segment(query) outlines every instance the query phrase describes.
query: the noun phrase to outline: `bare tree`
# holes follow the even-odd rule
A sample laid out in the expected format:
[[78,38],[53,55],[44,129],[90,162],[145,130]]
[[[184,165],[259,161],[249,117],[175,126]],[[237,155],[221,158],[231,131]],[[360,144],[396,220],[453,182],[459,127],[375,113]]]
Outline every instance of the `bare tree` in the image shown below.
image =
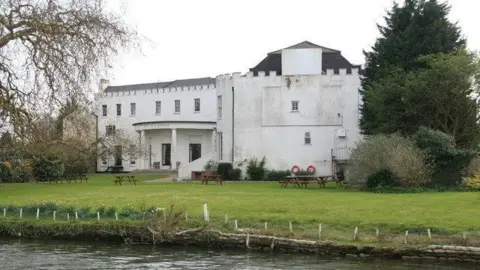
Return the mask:
[[73,97],[80,102],[86,102],[89,89],[107,68],[115,55],[122,49],[134,48],[138,41],[137,33],[125,25],[120,16],[108,11],[104,0],[1,0],[0,5],[0,128],[7,122],[12,126],[17,136],[35,136],[34,118],[43,113],[55,114],[61,104]]

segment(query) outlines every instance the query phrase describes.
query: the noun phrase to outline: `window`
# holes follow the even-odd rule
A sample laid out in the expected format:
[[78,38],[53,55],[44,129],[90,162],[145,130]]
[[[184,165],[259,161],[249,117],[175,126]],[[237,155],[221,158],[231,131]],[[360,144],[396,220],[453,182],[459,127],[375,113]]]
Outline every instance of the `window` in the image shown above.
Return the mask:
[[136,103],[130,103],[130,116],[135,116],[136,114]]
[[103,116],[107,116],[107,105],[102,105],[102,114]]
[[294,113],[295,112],[299,111],[299,101],[292,101],[291,104],[291,109]]
[[310,132],[305,132],[304,139],[304,143],[307,144],[311,144],[311,137]]
[[217,96],[217,118],[220,119],[222,118],[222,96],[220,95],[221,96]]
[[219,160],[221,161],[223,158],[223,134],[222,132],[218,132],[217,135],[218,140],[218,144],[219,146],[218,145]]
[[121,104],[116,104],[117,116],[121,116]]
[[194,101],[194,112],[200,112],[200,100],[199,98],[195,98]]
[[180,113],[180,108],[181,110],[180,105],[180,100],[176,100],[174,101],[175,107],[175,111],[173,112],[177,113]]
[[129,148],[130,164],[131,165],[135,165],[136,163],[136,153],[135,155],[136,150],[136,146],[134,145],[130,145]]
[[161,101],[155,101],[155,113],[156,115],[160,115],[161,113]]
[[115,125],[107,125],[106,128],[106,134],[107,136],[111,136],[115,135]]

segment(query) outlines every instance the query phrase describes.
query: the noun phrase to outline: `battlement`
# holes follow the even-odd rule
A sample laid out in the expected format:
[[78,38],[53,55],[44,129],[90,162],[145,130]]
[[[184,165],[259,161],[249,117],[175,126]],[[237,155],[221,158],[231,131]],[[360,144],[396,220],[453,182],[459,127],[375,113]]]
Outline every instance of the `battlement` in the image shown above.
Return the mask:
[[216,88],[215,84],[210,84],[208,85],[196,85],[176,87],[157,88],[133,90],[123,90],[112,92],[107,92],[101,93],[98,95],[102,97],[125,96],[134,96],[142,94],[145,95],[166,93],[177,92],[196,91],[215,90]]
[[[250,78],[267,77],[271,77],[275,78],[283,76],[296,76],[294,75],[278,75],[277,72],[272,70],[268,72],[262,71],[255,72],[251,71],[247,72],[243,74],[239,72],[237,72],[230,74],[224,74],[216,76],[217,81],[226,80],[230,80],[234,78]],[[333,76],[337,77],[348,76],[359,76],[360,72],[360,67],[349,68],[349,69],[345,68],[337,69],[328,69],[321,74],[323,76]],[[304,76],[303,74],[298,76]]]

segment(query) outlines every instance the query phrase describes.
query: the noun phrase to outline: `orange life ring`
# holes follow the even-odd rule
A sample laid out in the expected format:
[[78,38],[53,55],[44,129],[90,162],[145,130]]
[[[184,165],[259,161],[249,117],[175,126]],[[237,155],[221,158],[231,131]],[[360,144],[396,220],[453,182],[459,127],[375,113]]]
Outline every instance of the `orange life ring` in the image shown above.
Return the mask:
[[310,174],[315,174],[316,172],[316,168],[312,165],[311,165],[307,167],[307,172]]
[[294,174],[298,174],[301,170],[299,166],[295,165],[291,168],[291,172]]

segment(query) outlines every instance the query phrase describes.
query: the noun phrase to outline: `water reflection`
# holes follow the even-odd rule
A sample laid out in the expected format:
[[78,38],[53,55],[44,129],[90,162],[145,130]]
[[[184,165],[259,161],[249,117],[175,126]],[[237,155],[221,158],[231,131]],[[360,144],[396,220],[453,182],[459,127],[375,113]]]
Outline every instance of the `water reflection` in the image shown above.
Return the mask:
[[208,250],[195,248],[138,246],[128,247],[116,244],[74,242],[74,243],[59,241],[25,241],[0,239],[0,269],[7,269],[130,269],[134,270],[141,269],[343,269],[347,270],[354,269],[358,270],[383,269],[397,270],[410,269],[433,269],[437,270],[456,269],[477,269],[472,265],[458,264],[454,265],[409,263],[398,261],[352,261],[340,259],[320,258],[315,256],[296,254],[283,254],[279,253],[273,254],[241,251],[235,250]]

